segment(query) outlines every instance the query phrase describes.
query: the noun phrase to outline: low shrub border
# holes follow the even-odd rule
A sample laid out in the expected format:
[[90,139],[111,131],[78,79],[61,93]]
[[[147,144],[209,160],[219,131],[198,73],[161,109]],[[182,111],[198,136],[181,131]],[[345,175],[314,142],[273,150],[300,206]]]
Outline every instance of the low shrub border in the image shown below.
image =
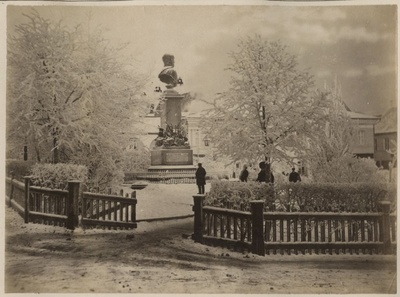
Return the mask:
[[47,163],[38,163],[33,166],[31,172],[30,177],[32,181],[32,185],[50,188],[67,189],[68,181],[77,180],[84,185],[87,181],[88,172],[87,167],[83,165],[79,165],[62,163],[53,164]]
[[373,212],[380,211],[379,201],[390,201],[392,212],[396,210],[396,189],[395,185],[378,183],[374,184],[359,183],[347,184],[319,183],[295,183],[271,184],[252,182],[245,183],[239,182],[217,181],[212,181],[210,192],[206,194],[204,201],[204,205],[240,210],[250,211],[250,200],[260,200],[264,201],[264,211],[289,211],[312,212]]

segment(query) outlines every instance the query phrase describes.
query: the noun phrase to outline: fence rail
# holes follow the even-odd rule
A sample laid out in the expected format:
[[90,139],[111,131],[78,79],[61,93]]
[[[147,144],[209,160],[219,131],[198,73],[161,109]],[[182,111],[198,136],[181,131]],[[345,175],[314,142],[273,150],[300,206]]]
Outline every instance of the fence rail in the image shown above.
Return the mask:
[[389,215],[390,202],[382,202],[383,213],[308,213],[263,212],[263,201],[255,201],[251,202],[251,212],[233,210],[207,206],[202,206],[204,195],[195,195],[194,200],[194,205],[193,209],[195,213],[194,232],[193,239],[197,242],[240,249],[246,249],[261,255],[273,253],[287,254],[324,253],[335,254],[344,253],[368,254],[379,253],[390,254],[395,253],[396,243],[396,215]]

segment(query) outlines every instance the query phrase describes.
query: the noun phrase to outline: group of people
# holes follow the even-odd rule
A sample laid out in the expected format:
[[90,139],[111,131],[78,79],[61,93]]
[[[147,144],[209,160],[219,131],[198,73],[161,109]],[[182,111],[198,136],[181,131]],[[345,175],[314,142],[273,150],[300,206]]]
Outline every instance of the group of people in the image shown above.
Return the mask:
[[[270,170],[270,165],[264,162],[260,162],[259,164],[260,170],[257,177],[256,181],[260,182],[273,183],[274,183],[274,176],[272,172]],[[295,168],[292,168],[292,171],[289,176],[289,182],[294,182],[294,183],[302,181],[299,173],[295,171]],[[244,165],[242,170],[239,176],[239,180],[243,182],[247,182],[249,174],[248,170],[247,169],[247,165]],[[269,171],[269,176],[268,174]]]
[[[260,162],[259,164],[260,170],[257,177],[256,181],[259,182],[274,183],[274,176],[270,170],[270,166],[268,163],[264,162]],[[247,165],[244,165],[242,170],[239,176],[239,180],[243,182],[247,182],[249,174],[249,173],[247,169]]]
[[[259,163],[260,170],[256,180],[257,182],[274,183],[274,176],[271,171],[269,163],[263,162]],[[206,171],[202,165],[202,163],[198,163],[198,167],[195,174],[196,178],[196,184],[198,187],[198,194],[205,194],[206,175]],[[242,170],[239,176],[239,180],[242,182],[248,182],[249,172],[246,165],[244,165]],[[295,171],[295,168],[292,168],[292,172],[289,175],[289,182],[300,182],[301,178],[299,173]]]

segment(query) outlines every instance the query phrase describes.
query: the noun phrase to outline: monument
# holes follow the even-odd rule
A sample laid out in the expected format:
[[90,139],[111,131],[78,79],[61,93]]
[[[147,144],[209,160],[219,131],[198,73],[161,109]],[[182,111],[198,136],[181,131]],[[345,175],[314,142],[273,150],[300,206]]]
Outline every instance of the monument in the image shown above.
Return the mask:
[[[165,166],[193,166],[193,153],[188,142],[186,127],[182,121],[182,100],[185,96],[180,94],[174,89],[181,81],[174,68],[174,56],[166,53],[162,58],[164,63],[164,67],[158,76],[161,82],[165,83],[166,90],[162,94],[160,99],[161,103],[161,113],[159,131],[158,137],[152,142],[151,153],[151,169],[166,169]],[[175,169],[172,167],[169,169]],[[182,167],[177,169],[183,169]]]

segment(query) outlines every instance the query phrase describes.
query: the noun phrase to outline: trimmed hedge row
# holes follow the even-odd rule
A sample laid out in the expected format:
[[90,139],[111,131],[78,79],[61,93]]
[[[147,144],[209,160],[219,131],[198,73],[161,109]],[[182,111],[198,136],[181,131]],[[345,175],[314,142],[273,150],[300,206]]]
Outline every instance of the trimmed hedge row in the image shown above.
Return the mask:
[[391,211],[396,211],[396,189],[395,185],[389,184],[368,184],[362,183],[344,184],[322,183],[285,183],[277,185],[253,182],[243,183],[239,182],[217,181],[212,181],[210,192],[206,194],[205,200],[205,205],[241,210],[251,211],[249,202],[253,200],[263,200],[265,204],[265,211],[289,211],[312,212],[373,212],[380,211],[379,201],[391,201]]
[[77,180],[84,184],[87,182],[88,171],[86,166],[82,165],[69,164],[61,163],[54,164],[46,163],[44,164],[40,163],[36,163],[32,168],[31,172],[31,176],[32,184],[34,185],[51,188],[66,189],[68,181]]

